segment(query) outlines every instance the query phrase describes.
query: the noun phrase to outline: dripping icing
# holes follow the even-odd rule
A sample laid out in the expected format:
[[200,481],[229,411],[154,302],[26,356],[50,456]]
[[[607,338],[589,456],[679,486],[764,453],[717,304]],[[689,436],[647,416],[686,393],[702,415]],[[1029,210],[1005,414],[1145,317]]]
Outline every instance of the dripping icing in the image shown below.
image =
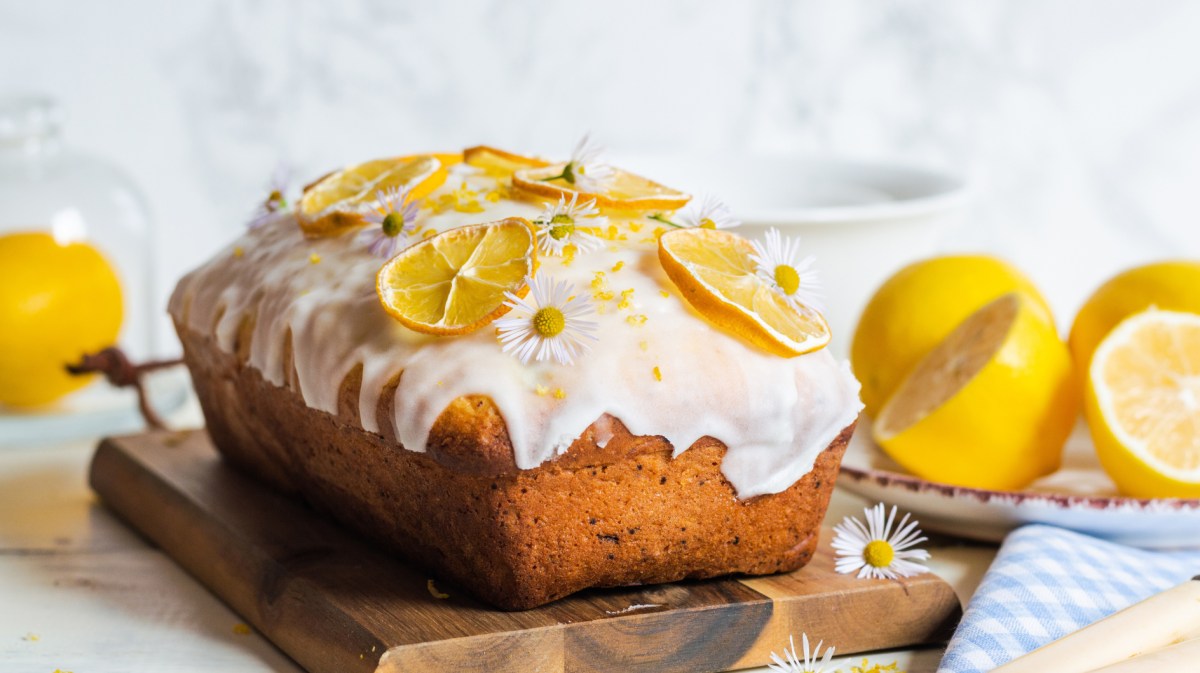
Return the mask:
[[[709,326],[680,299],[659,266],[650,226],[570,261],[542,256],[540,272],[571,281],[578,293],[590,293],[598,271],[614,298],[599,303],[599,343],[572,367],[543,362],[525,366],[501,350],[490,327],[456,339],[432,337],[406,330],[380,308],[373,284],[381,262],[355,241],[356,231],[326,239],[305,239],[291,215],[282,213],[245,235],[181,281],[170,301],[173,318],[194,331],[213,334],[220,348],[232,353],[243,319],[252,318],[249,361],[271,384],[286,386],[294,363],[297,391],[312,408],[336,414],[341,383],[356,366],[363,366],[358,405],[361,427],[375,433],[389,421],[405,449],[423,452],[433,423],[452,400],[465,395],[490,396],[505,421],[519,469],[531,469],[560,454],[596,420],[610,413],[636,435],[662,435],[679,454],[704,435],[720,439],[728,448],[721,470],[742,498],[782,491],[811,470],[816,457],[859,413],[858,385],[845,362],[839,364],[827,349],[788,360],[767,354]],[[481,200],[485,213],[420,211],[417,230],[438,230],[513,216],[534,219],[542,210],[534,203]],[[391,420],[376,418],[384,388],[402,371]],[[470,176],[467,185],[483,194],[497,186],[490,177]],[[651,374],[655,367],[670,374],[669,381],[657,382]],[[598,428],[598,438],[607,442],[612,430]],[[560,395],[537,394],[537,389],[561,391]],[[284,350],[290,333],[291,364]]]

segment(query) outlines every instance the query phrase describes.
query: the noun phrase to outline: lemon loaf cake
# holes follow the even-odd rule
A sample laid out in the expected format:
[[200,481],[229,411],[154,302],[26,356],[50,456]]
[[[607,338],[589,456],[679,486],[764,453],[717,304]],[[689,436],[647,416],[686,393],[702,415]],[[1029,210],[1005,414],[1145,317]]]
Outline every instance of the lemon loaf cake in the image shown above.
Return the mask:
[[604,163],[585,141],[567,162],[554,163],[488,148],[376,160],[330,173],[294,196],[278,183],[242,237],[179,282],[169,305],[213,441],[229,462],[300,498],[495,607],[527,609],[589,587],[665,582],[735,573],[762,574],[795,570],[812,557],[840,461],[861,407],[850,369],[823,348],[831,337],[818,310],[813,272],[795,242],[772,232],[760,242],[739,237],[729,211],[716,199],[698,200]]

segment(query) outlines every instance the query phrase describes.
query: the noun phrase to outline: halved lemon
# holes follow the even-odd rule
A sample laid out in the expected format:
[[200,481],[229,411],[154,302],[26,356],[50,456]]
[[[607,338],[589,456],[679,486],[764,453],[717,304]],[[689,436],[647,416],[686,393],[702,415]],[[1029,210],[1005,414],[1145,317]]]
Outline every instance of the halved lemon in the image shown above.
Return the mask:
[[895,273],[877,289],[861,314],[851,342],[850,359],[854,374],[862,383],[861,397],[868,415],[876,418],[886,401],[909,372],[965,319],[983,306],[1009,292],[1022,291],[1050,316],[1048,304],[1032,281],[1019,270],[1003,260],[988,255],[969,254],[938,256],[914,262]]
[[515,171],[530,168],[538,168],[548,166],[550,162],[537,158],[520,155],[488,146],[478,146],[465,149],[463,155],[463,161],[468,164],[484,170],[485,174],[495,178],[509,178]]
[[1070,331],[1069,342],[1080,376],[1086,375],[1092,355],[1105,336],[1118,324],[1128,317],[1152,307],[1165,310],[1200,313],[1200,260],[1172,260],[1152,263],[1127,270],[1110,279],[1094,291],[1076,315]]
[[348,228],[364,224],[363,215],[370,210],[380,191],[390,188],[409,189],[413,199],[422,199],[446,181],[447,173],[444,163],[433,154],[373,160],[332,172],[306,187],[298,205],[298,221],[302,230],[310,237],[336,234]]
[[529,168],[518,170],[513,174],[512,185],[516,193],[556,202],[561,197],[569,201],[577,194],[580,202],[595,199],[596,205],[602,209],[635,212],[658,211],[674,211],[686,205],[690,199],[689,195],[640,176],[618,169],[613,169],[612,177],[601,191],[590,192],[577,189],[574,185],[559,177],[564,171],[565,162],[539,168]]
[[457,335],[469,333],[490,323],[510,310],[504,304],[506,291],[523,297],[529,290],[525,279],[533,274],[536,262],[536,233],[529,221],[521,218],[510,218],[500,221],[451,229],[409,247],[388,261],[377,274],[377,293],[384,309],[403,325],[419,332],[440,335]]
[[959,486],[1007,490],[1018,489],[1059,468],[1063,446],[1077,418],[1081,396],[1068,350],[1039,304],[1022,292],[1003,295],[969,316],[915,366],[884,405],[873,427],[874,440],[894,459],[918,477]]
[[658,255],[663,268],[690,304],[708,320],[768,351],[788,358],[817,350],[829,344],[830,332],[827,323],[819,312],[807,306],[790,304],[787,299],[756,276],[757,267],[752,258],[755,250],[749,241],[735,234],[715,229],[690,228],[670,231],[659,237]]
[[1123,493],[1139,497],[1200,497],[1200,314],[1150,309],[1124,320],[1104,339],[1094,353],[1089,370],[1085,412],[1101,464]]

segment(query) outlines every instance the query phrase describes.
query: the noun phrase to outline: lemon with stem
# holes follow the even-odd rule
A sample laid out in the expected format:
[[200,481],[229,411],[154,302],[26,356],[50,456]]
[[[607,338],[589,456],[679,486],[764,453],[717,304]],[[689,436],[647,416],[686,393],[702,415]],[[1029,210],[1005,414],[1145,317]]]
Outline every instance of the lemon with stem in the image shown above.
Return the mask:
[[102,254],[91,245],[83,242],[60,243],[48,232],[27,232],[0,236],[0,265],[4,278],[0,285],[0,387],[0,405],[31,407],[47,404],[86,384],[92,377],[68,375],[64,366],[78,361],[82,355],[115,345],[123,315],[122,294],[117,274]]

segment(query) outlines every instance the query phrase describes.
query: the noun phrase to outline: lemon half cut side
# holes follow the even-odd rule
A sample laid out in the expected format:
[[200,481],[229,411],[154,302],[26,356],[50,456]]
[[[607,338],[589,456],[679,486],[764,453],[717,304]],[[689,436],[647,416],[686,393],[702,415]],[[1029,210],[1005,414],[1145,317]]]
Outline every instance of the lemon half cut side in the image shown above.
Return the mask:
[[1086,410],[1090,430],[1102,465],[1124,494],[1139,497],[1200,497],[1200,314],[1150,309],[1128,318],[1115,327],[1096,349],[1089,368]]
[[1063,446],[1079,413],[1080,395],[1067,348],[1038,306],[1023,293],[1008,293],[973,313],[922,359],[885,404],[873,428],[875,440],[894,459],[918,477],[954,485],[1003,490],[1018,489],[1059,468]]

